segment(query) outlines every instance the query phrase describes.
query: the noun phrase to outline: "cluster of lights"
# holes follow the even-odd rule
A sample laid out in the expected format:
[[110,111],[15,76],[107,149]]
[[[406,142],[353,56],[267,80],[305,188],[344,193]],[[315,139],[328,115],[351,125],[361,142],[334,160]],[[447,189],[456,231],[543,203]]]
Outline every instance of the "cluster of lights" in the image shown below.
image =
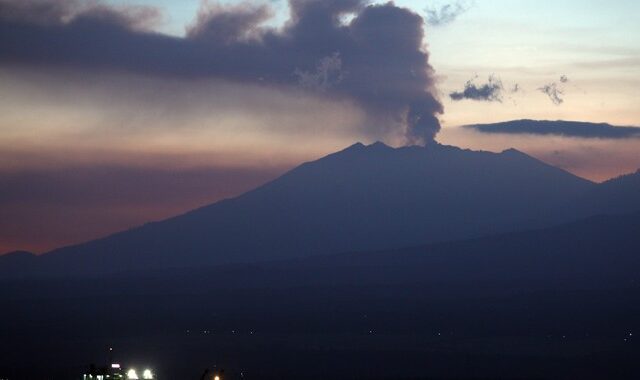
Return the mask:
[[[108,368],[96,369],[101,373],[97,374],[92,373],[83,375],[83,380],[106,380],[110,379],[117,380],[117,379],[124,380],[122,379],[131,380],[138,380],[142,379],[147,380],[151,380],[156,379],[151,369],[145,369],[142,373],[141,377],[134,368],[130,368],[126,373],[126,375],[124,375],[122,366],[117,363],[112,363],[110,366],[111,371],[106,370]],[[112,347],[108,350],[112,352]]]
[[[129,369],[127,373],[127,379],[132,380],[136,380],[140,379],[135,369]],[[152,371],[149,369],[145,369],[142,375],[142,379],[148,380],[149,379],[154,379]]]

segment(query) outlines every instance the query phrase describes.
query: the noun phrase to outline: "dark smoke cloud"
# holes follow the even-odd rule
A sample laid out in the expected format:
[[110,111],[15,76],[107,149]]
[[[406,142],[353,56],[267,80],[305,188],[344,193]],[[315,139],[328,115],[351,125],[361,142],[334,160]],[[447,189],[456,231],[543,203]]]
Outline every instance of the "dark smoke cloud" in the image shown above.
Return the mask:
[[427,24],[434,26],[442,26],[453,22],[459,16],[469,10],[471,3],[460,1],[436,7],[433,6],[425,8],[426,20]]
[[7,23],[25,23],[51,27],[69,22],[82,13],[84,18],[93,18],[135,29],[147,29],[158,23],[161,19],[161,12],[156,8],[148,6],[124,6],[116,8],[107,6],[94,1],[89,2],[78,0],[0,0],[0,21],[3,25]]
[[469,100],[493,102],[493,101],[502,102],[502,93],[504,89],[502,82],[499,78],[492,76],[489,77],[487,83],[479,85],[474,82],[477,77],[476,76],[465,83],[464,89],[461,91],[455,91],[450,93],[449,96],[453,101],[458,101],[466,99]]
[[[73,1],[0,0],[0,64],[41,67],[45,65],[69,67],[84,70],[113,70],[168,77],[193,78],[212,77],[235,81],[280,86],[296,86],[334,98],[355,102],[367,112],[372,134],[403,131],[409,143],[425,143],[434,139],[440,127],[437,116],[443,112],[442,104],[432,95],[434,76],[424,47],[423,20],[417,14],[393,4],[370,5],[364,0],[290,0],[291,18],[285,26],[276,30],[262,25],[272,15],[268,6],[211,7],[202,10],[185,38],[172,37],[154,32],[148,25],[158,15],[148,8],[115,9],[100,5],[82,6]],[[350,21],[345,25],[345,15]]]
[[72,16],[73,10],[79,6],[78,2],[66,1],[44,1],[32,0],[16,1],[2,0],[0,3],[0,18],[4,21],[24,21],[44,25],[62,22],[67,18]]
[[313,72],[309,72],[300,70],[296,70],[295,73],[298,77],[298,82],[302,87],[314,90],[325,91],[341,82],[345,74],[342,69],[342,60],[339,53],[334,53],[333,55],[322,58]]

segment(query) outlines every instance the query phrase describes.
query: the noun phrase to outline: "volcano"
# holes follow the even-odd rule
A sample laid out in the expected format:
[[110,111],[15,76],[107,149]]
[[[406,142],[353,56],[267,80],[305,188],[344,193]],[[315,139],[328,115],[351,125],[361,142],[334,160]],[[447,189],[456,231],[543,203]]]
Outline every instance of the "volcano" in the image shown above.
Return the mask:
[[585,198],[599,186],[513,149],[497,153],[467,150],[438,144],[393,148],[379,142],[366,146],[359,143],[315,161],[305,163],[267,184],[234,198],[221,201],[166,220],[151,223],[97,240],[54,250],[30,261],[38,263],[29,271],[48,275],[107,273],[140,270],[178,268],[227,263],[246,263],[342,252],[385,249],[483,236],[489,234],[544,226],[572,219],[571,202]]

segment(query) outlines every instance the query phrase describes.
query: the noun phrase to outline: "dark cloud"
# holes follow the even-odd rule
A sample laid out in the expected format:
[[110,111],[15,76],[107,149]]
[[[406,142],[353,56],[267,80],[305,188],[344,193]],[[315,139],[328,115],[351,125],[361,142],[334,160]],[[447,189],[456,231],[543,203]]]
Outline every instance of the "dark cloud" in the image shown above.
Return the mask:
[[465,83],[464,90],[451,92],[448,96],[454,101],[458,101],[466,99],[469,100],[494,102],[492,101],[502,102],[502,93],[504,89],[502,81],[494,76],[489,76],[487,83],[481,84],[479,85],[474,82],[477,77],[476,76]]
[[604,123],[596,123],[563,121],[516,120],[514,121],[490,124],[479,124],[464,126],[468,128],[485,133],[504,134],[556,135],[560,136],[584,138],[616,139],[635,138],[640,138],[640,127],[626,127],[614,126]]
[[440,127],[437,116],[443,112],[442,104],[432,95],[434,76],[424,47],[423,20],[417,14],[389,3],[381,5],[368,5],[366,0],[290,0],[291,18],[283,28],[275,30],[262,25],[271,15],[267,6],[243,6],[203,8],[185,38],[172,37],[154,32],[148,27],[155,14],[149,9],[116,9],[103,6],[80,6],[74,1],[28,1],[34,6],[25,11],[20,0],[5,1],[1,3],[3,13],[12,16],[0,18],[0,64],[41,67],[45,65],[67,67],[83,70],[113,70],[168,77],[191,78],[212,77],[235,81],[278,86],[296,86],[337,99],[344,99],[355,103],[367,111],[370,134],[404,133],[409,143],[423,143],[433,140]]
[[439,26],[448,24],[454,21],[459,16],[467,11],[471,6],[470,2],[462,1],[458,1],[440,6],[433,6],[425,8],[426,20],[427,24],[434,26]]

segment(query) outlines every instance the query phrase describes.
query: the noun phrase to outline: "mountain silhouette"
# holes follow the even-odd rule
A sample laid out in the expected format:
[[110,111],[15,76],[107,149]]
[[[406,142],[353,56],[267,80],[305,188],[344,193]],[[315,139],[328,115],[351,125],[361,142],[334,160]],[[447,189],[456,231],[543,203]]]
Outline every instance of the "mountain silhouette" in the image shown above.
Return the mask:
[[467,150],[438,144],[395,148],[377,142],[368,146],[359,143],[313,162],[305,163],[267,184],[234,198],[221,201],[164,221],[151,223],[101,239],[55,250],[38,257],[38,266],[47,274],[113,272],[143,269],[173,268],[239,262],[253,262],[339,252],[385,249],[481,236],[493,233],[537,227],[572,219],[571,210],[565,210],[569,200],[585,198],[597,185],[513,149],[497,153]]
[[583,215],[587,215],[603,213],[625,213],[640,210],[640,169],[634,173],[625,175],[603,182],[597,186],[580,198],[575,208],[582,210]]
[[[159,279],[168,288],[191,292],[218,286],[221,282],[228,289],[266,288],[388,286],[433,285],[439,294],[446,295],[456,287],[463,288],[468,292],[504,293],[545,289],[604,289],[633,287],[640,278],[637,272],[640,261],[637,248],[640,244],[640,212],[627,214],[594,216],[572,222],[544,228],[498,234],[477,238],[377,251],[348,252],[250,264],[231,264],[190,269],[163,271],[148,277],[143,273],[135,274],[148,280],[150,289],[160,289]],[[211,273],[216,273],[215,280],[209,279]],[[474,288],[478,285],[486,285],[486,289]]]
[[2,263],[4,265],[14,265],[18,266],[27,264],[32,262],[36,259],[36,255],[32,252],[17,250],[19,251],[14,251],[6,253],[1,256],[3,260]]
[[[357,252],[313,257],[298,261],[267,263],[263,265],[261,273],[270,273],[273,278],[262,282],[272,284],[285,281],[288,286],[298,286],[322,284],[342,285],[431,283],[436,284],[501,284],[498,291],[516,291],[515,286],[525,290],[544,289],[589,289],[622,288],[635,286],[639,278],[636,268],[640,265],[638,250],[640,243],[640,213],[636,212],[631,214],[599,215],[551,227],[493,235],[478,238],[413,247],[369,252]],[[254,266],[237,282],[245,284],[260,271]],[[295,279],[278,280],[285,273],[295,273]]]

